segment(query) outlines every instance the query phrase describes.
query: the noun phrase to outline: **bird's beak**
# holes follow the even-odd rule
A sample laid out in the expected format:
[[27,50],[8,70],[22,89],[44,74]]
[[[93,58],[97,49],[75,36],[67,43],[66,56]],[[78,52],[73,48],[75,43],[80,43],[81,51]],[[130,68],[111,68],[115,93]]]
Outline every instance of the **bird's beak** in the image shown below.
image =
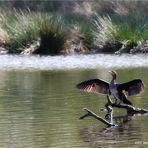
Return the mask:
[[111,74],[112,74],[112,71],[107,71]]

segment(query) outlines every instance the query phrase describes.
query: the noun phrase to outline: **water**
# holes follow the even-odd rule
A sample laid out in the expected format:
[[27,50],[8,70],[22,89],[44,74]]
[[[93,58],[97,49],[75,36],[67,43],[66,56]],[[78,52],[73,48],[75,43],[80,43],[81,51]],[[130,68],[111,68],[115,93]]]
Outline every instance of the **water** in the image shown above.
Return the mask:
[[126,54],[122,55],[113,55],[105,54],[107,55],[101,54],[95,54],[93,55],[81,55],[61,56],[28,56],[20,55],[0,55],[0,69],[36,69],[45,70],[64,69],[77,69],[77,68],[81,69],[81,68],[85,69],[90,68],[94,69],[99,68],[118,68],[137,67],[147,67],[148,65],[148,55],[141,54],[135,55]]
[[[107,98],[104,96],[93,94],[89,94],[78,91],[75,87],[76,84],[87,79],[100,78],[109,81],[111,78],[108,72],[109,70],[114,69],[118,72],[118,82],[125,82],[135,78],[141,78],[144,82],[147,87],[148,86],[148,71],[146,62],[141,62],[147,59],[146,55],[144,60],[140,54],[139,58],[139,65],[138,62],[134,57],[127,57],[129,62],[120,58],[125,58],[125,56],[115,56],[106,55],[103,59],[103,55],[101,55],[100,59],[105,61],[106,66],[108,59],[109,66],[104,68],[100,61],[91,69],[86,69],[90,65],[86,65],[91,61],[93,64],[95,55],[92,55],[93,58],[85,61],[86,57],[80,56],[75,58],[78,59],[81,57],[81,67],[74,59],[75,56],[65,57],[39,57],[29,57],[11,56],[5,55],[0,58],[0,134],[0,147],[5,148],[77,148],[82,147],[86,148],[111,147],[148,147],[148,125],[147,127],[148,120],[147,115],[126,116],[126,112],[121,109],[115,109],[114,112],[115,122],[120,126],[116,127],[108,128],[102,123],[92,118],[87,118],[83,120],[79,120],[79,117],[84,114],[83,108],[88,108],[104,118],[105,113],[99,112],[100,108],[103,108]],[[144,92],[138,96],[130,97],[130,99],[136,107],[139,107],[148,109],[148,105],[147,96],[148,88],[146,87]],[[122,60],[123,67],[117,66],[117,63]],[[54,63],[54,61],[61,59],[62,63]],[[114,62],[113,57],[118,61]],[[111,67],[111,60],[113,62]],[[131,61],[137,62],[137,63],[130,62]],[[70,70],[70,63],[72,68]],[[51,64],[52,61],[54,65]]]

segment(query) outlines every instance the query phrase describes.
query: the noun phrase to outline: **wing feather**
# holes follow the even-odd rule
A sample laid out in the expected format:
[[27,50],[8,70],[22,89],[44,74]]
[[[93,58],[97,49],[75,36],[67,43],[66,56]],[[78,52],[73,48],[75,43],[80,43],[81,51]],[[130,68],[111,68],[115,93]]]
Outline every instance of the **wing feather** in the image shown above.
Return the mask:
[[143,80],[137,79],[130,81],[126,83],[120,84],[118,84],[118,89],[117,87],[118,91],[123,91],[123,90],[127,92],[128,96],[131,96],[139,94],[140,92],[144,90],[144,83],[141,81]]
[[109,84],[106,82],[102,80],[98,79],[91,79],[93,80],[88,80],[80,83],[76,85],[77,88],[86,92],[91,92],[105,94],[109,94]]

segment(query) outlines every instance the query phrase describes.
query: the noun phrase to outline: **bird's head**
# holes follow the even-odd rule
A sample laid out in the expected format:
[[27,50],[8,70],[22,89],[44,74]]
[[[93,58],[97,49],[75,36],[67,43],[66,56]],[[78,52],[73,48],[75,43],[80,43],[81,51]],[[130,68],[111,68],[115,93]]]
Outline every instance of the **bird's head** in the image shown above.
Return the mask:
[[110,71],[108,72],[112,75],[113,79],[116,79],[117,74],[116,71]]

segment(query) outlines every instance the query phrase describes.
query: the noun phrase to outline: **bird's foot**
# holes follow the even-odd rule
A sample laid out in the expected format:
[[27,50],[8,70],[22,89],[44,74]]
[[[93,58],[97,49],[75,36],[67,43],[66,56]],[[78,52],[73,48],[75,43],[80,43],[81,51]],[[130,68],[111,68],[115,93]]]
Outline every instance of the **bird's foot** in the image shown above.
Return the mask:
[[107,112],[107,109],[103,108],[101,108],[100,111],[103,112]]

